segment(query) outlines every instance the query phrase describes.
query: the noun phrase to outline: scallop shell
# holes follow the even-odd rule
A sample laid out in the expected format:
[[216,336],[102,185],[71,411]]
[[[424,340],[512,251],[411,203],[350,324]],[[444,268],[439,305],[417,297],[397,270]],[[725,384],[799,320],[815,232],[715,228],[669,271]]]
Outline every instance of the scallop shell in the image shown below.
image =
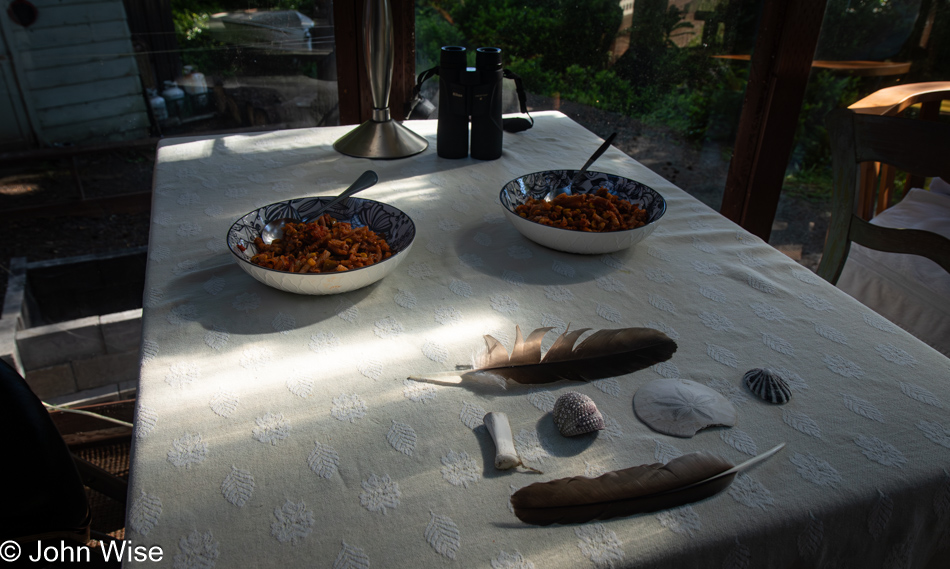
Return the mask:
[[554,422],[563,436],[574,436],[605,429],[605,423],[602,415],[591,398],[578,392],[569,392],[558,397],[554,404],[553,415]]
[[789,401],[791,397],[791,391],[786,381],[780,377],[774,372],[766,368],[755,368],[745,373],[743,377],[743,383],[751,392],[764,401],[774,404],[783,404]]

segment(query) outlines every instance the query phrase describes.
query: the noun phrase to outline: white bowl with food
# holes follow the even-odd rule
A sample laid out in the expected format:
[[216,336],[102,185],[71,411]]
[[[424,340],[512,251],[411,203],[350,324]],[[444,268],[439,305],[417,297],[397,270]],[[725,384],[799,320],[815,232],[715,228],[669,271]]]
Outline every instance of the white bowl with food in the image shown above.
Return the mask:
[[[296,294],[325,295],[349,292],[377,282],[392,272],[407,257],[415,238],[415,225],[409,216],[394,206],[373,200],[351,197],[344,202],[330,207],[319,220],[310,220],[311,215],[334,197],[329,196],[300,198],[268,204],[245,214],[230,227],[227,236],[227,244],[238,265],[251,276],[267,286]],[[266,245],[260,239],[265,224],[282,218],[296,219],[308,224],[289,230],[282,240]]]
[[[597,254],[616,252],[630,247],[651,235],[667,208],[666,201],[660,193],[642,183],[619,175],[589,171],[584,174],[581,180],[570,185],[577,170],[548,170],[520,176],[504,185],[499,197],[507,218],[520,233],[530,240],[549,248],[570,253]],[[553,191],[570,186],[570,193],[545,200]]]

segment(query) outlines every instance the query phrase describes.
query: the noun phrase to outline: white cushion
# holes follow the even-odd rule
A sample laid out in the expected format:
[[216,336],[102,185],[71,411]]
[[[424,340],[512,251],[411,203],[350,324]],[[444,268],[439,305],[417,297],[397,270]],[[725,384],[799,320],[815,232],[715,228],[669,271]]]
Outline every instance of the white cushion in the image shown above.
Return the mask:
[[[837,287],[946,355],[950,356],[950,273],[931,260],[915,255],[889,253],[872,250],[853,243]],[[936,177],[932,182],[930,191],[912,188],[901,202],[879,214],[870,222],[878,226],[926,230],[950,238],[950,184]]]

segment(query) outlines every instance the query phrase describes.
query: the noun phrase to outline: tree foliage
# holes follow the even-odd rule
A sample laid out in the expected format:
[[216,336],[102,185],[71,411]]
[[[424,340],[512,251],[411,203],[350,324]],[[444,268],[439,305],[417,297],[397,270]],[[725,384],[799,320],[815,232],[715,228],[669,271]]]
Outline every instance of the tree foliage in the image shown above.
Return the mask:
[[828,0],[827,6],[815,58],[831,60],[883,60],[897,55],[911,34],[923,0]]
[[610,47],[620,26],[622,13],[617,0],[535,0],[528,2],[521,0],[417,0],[417,14],[423,14],[424,28],[417,27],[418,48],[425,50],[421,59],[436,60],[429,38],[433,36],[452,37],[445,28],[453,28],[458,34],[455,39],[464,40],[463,45],[468,48],[491,46],[501,48],[505,61],[532,60],[545,72],[563,72],[575,64],[600,71],[607,66]]

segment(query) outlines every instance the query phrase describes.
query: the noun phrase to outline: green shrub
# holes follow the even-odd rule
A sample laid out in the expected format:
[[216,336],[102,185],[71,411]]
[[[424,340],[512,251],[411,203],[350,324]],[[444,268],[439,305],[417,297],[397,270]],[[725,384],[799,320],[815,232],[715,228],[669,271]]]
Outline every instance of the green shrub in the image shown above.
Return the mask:
[[441,47],[451,45],[466,45],[467,41],[458,28],[447,21],[443,14],[423,0],[417,0],[415,13],[416,39],[416,74],[420,73],[426,69],[438,65],[440,57]]
[[836,108],[845,107],[860,98],[858,92],[859,78],[837,75],[827,70],[819,70],[813,73],[806,90],[801,110],[798,117],[794,146],[790,160],[790,169],[807,171],[816,168],[830,166],[830,143],[824,121],[826,114]]

